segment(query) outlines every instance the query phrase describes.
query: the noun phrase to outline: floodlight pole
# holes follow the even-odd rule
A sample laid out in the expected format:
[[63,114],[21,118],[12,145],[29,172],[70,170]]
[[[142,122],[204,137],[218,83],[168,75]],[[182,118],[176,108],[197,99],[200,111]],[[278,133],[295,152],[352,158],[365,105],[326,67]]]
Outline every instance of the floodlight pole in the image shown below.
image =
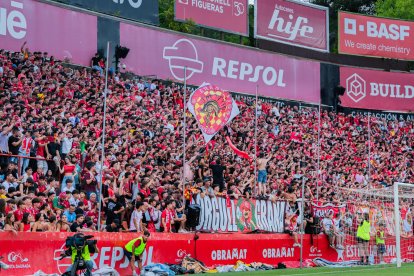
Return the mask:
[[98,229],[97,228],[98,232],[101,231],[101,213],[102,205],[101,201],[103,200],[102,196],[103,174],[104,163],[105,153],[105,144],[106,122],[106,111],[107,103],[106,105],[107,99],[108,80],[109,62],[109,53],[110,43],[108,40],[107,45],[106,67],[105,78],[104,99],[103,126],[102,137],[101,162],[100,167],[101,167],[99,183],[99,206],[98,221],[97,225]]

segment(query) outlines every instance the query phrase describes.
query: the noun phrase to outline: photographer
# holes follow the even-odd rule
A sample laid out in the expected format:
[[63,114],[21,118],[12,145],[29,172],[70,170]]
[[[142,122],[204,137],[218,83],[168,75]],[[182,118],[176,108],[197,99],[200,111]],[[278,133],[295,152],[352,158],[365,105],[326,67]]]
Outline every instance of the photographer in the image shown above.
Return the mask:
[[[71,256],[72,263],[67,269],[64,275],[70,275],[70,274],[74,265],[76,269],[82,269],[83,266],[86,271],[85,276],[92,276],[93,263],[91,260],[91,254],[98,252],[97,244],[97,240],[87,240],[94,236],[86,236],[82,233],[78,233],[73,236],[66,239],[66,247],[68,248],[65,252],[61,254],[62,257],[67,256]],[[79,251],[82,256],[77,256]]]

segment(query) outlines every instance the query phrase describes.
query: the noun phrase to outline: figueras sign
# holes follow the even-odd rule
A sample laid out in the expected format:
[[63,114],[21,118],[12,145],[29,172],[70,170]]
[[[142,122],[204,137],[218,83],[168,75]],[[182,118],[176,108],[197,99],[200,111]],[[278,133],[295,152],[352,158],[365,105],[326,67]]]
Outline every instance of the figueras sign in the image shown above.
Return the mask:
[[245,36],[249,36],[249,26],[248,21],[249,7],[248,0],[175,0],[175,19],[178,21],[192,20],[198,25],[206,26],[207,27],[241,35]]

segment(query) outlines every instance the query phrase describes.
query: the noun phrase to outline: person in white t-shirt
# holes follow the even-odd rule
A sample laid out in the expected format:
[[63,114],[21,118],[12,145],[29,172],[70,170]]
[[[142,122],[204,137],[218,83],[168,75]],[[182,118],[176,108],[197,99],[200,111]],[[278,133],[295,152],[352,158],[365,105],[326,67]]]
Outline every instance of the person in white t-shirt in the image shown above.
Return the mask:
[[330,246],[333,248],[335,244],[335,238],[333,220],[333,214],[332,210],[331,210],[326,213],[326,217],[322,220],[322,225],[324,233],[328,236]]
[[129,230],[132,232],[141,232],[146,229],[142,222],[143,216],[143,215],[147,209],[147,207],[141,202],[136,202],[135,208],[131,216]]

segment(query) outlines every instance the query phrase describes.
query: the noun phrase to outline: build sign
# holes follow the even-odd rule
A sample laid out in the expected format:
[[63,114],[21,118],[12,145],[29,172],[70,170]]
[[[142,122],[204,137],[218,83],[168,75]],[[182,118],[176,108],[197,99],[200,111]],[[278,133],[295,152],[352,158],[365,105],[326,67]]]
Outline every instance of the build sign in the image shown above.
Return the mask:
[[381,110],[396,111],[405,111],[412,112],[414,109],[414,74],[406,73],[400,73],[370,70],[348,67],[340,67],[341,86],[346,88],[345,94],[341,98],[342,105],[346,107]]
[[273,41],[292,45],[325,52],[329,52],[329,9],[324,7],[307,3],[288,0],[256,0],[255,7],[255,37],[261,39]]
[[346,54],[380,57],[407,60],[414,60],[414,22],[367,16],[343,12],[339,12],[339,52]]
[[192,20],[198,25],[205,26],[211,28],[242,35],[247,36],[249,35],[249,24],[248,26],[249,9],[248,0],[213,0],[215,1],[207,0],[175,0],[175,19],[181,21]]

